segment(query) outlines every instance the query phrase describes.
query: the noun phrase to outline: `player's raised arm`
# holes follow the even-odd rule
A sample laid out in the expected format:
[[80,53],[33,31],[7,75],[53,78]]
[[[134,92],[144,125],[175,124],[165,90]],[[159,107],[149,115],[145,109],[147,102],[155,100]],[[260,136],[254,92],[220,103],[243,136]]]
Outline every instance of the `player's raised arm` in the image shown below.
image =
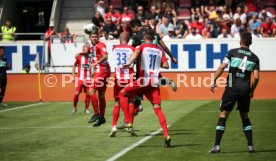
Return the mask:
[[173,62],[173,63],[177,64],[177,59],[173,57],[172,53],[170,51],[166,45],[163,41],[164,40],[159,40],[159,44],[168,55]]

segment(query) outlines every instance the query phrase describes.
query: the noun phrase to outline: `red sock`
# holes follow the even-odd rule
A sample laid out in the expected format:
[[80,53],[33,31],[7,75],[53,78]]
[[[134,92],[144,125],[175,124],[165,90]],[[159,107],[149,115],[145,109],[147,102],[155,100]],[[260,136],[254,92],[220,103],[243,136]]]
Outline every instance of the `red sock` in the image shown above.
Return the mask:
[[103,116],[104,118],[106,106],[106,99],[104,98],[100,98],[99,100],[100,112],[101,116]]
[[126,97],[122,94],[120,92],[120,105],[124,114],[125,120],[124,118],[125,122],[126,123],[130,123],[129,108],[128,97]]
[[73,104],[75,109],[76,107],[77,109],[78,98],[79,100],[79,95],[74,95]]
[[135,108],[133,103],[130,103],[129,106],[129,116],[130,120],[129,120],[132,124],[134,120],[134,116]]
[[166,120],[166,118],[161,108],[154,108],[154,110],[159,120],[159,122],[163,130],[164,139],[168,134],[168,130]]
[[85,109],[88,110],[89,109],[90,97],[87,93],[85,99]]
[[112,126],[116,126],[117,124],[118,119],[120,114],[120,107],[118,106],[114,106],[113,112],[112,125]]
[[91,101],[94,112],[94,116],[95,115],[99,114],[98,103],[98,98],[96,94],[92,94],[94,95],[91,95]]

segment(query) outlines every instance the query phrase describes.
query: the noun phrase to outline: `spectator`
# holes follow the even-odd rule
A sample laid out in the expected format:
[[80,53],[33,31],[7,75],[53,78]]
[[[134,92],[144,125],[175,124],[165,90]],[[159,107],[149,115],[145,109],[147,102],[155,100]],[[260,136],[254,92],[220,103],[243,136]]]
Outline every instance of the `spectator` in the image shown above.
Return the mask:
[[106,13],[104,17],[104,18],[106,22],[107,18],[111,17],[112,21],[113,24],[118,25],[120,22],[120,13],[114,10],[114,6],[112,5],[110,5],[109,8],[109,12]]
[[223,16],[222,14],[223,19],[224,19],[228,18],[226,19],[231,20],[233,16],[233,14],[229,7],[228,6],[224,6],[223,9]]
[[167,7],[167,6],[166,2],[163,2],[160,9],[159,13],[161,17],[165,14]]
[[259,14],[259,18],[263,23],[266,19],[266,17],[268,17],[272,18],[272,14],[269,12],[265,10],[262,10]]
[[150,10],[149,17],[154,17],[154,18],[156,22],[154,23],[158,24],[161,23],[161,18],[159,14],[158,14],[155,6],[153,6],[155,5],[151,6]]
[[165,16],[169,18],[169,22],[173,24],[174,27],[176,27],[177,20],[177,16],[175,11],[173,12],[172,8],[168,7],[167,7],[163,16]]
[[262,38],[262,35],[260,33],[257,29],[258,28],[255,28],[252,33],[252,38],[256,39],[261,38]]
[[212,36],[211,32],[208,32],[208,31],[204,34],[203,35],[203,39],[207,39],[212,38]]
[[128,7],[124,7],[123,9],[123,13],[122,13],[120,18],[120,22],[127,23],[128,24],[132,19],[133,21],[134,17],[133,13],[130,12]]
[[240,18],[242,24],[246,24],[246,14],[244,12],[244,7],[240,6],[238,6],[236,10],[236,12],[233,17],[234,21],[236,21],[236,19]]
[[22,73],[23,74],[29,74],[31,67],[28,63],[27,65],[25,65],[23,70]]
[[103,29],[104,34],[107,35],[108,38],[111,39],[118,38],[118,33],[116,25],[112,23],[112,19],[110,16],[108,19],[107,17],[106,24]]
[[5,24],[6,25],[1,26],[1,31],[3,35],[2,36],[2,40],[3,42],[7,42],[14,41],[15,34],[16,28],[17,27],[12,26],[11,20],[10,19],[6,19]]
[[241,22],[241,20],[242,19],[238,18],[234,21],[236,22],[231,26],[231,36],[235,38],[238,38],[239,37],[239,33],[241,29],[244,29],[244,27]]
[[162,17],[162,22],[160,26],[159,25],[159,29],[158,32],[159,30],[158,34],[159,34],[161,38],[168,34],[168,29],[170,28],[174,28],[173,24],[169,22],[169,18],[167,16],[163,16],[165,17]]
[[64,28],[64,31],[63,32],[58,34],[59,37],[63,43],[73,43],[75,38],[77,35],[73,33],[70,33],[69,28]]
[[49,29],[45,32],[44,37],[45,37],[45,41],[49,42],[48,43],[48,62],[50,65],[51,55],[51,36],[57,35],[56,34],[56,33],[54,29],[54,24],[52,23],[49,24]]
[[249,25],[250,31],[252,34],[255,29],[259,32],[260,32],[261,25],[262,23],[261,22],[257,20],[257,16],[253,14],[251,20],[249,21]]
[[120,28],[119,26],[118,34],[119,36],[122,32],[126,32],[130,35],[132,35],[131,29],[129,25],[129,22],[125,21],[126,22],[122,22]]
[[196,28],[193,27],[193,28],[190,29],[190,35],[189,33],[186,37],[187,40],[197,40],[202,39],[202,37],[199,33],[198,35],[196,31]]
[[200,19],[199,15],[195,15],[194,18],[194,22],[191,22],[190,24],[190,28],[195,28],[197,33],[200,34],[202,34],[202,32],[204,28],[204,23],[203,22],[199,22],[199,18]]
[[227,31],[227,33],[230,33],[231,31],[231,24],[228,18],[226,17],[224,17],[223,20],[222,20],[220,25],[221,31],[224,29],[228,30]]
[[186,21],[184,21],[180,23],[179,27],[176,31],[176,34],[178,38],[184,38],[188,35],[189,31],[188,32],[188,27],[185,22]]
[[220,35],[219,34],[217,38],[220,39],[226,39],[231,38],[233,37],[229,34],[228,33],[226,29],[222,29],[222,33]]
[[149,25],[148,16],[147,16],[145,11],[144,10],[143,6],[138,6],[137,9],[137,13],[135,17],[141,21],[143,27],[144,26],[148,26]]
[[96,12],[94,16],[92,18],[92,24],[93,22],[98,29],[102,29],[105,24],[104,22],[104,18],[101,16],[100,12]]
[[246,6],[245,10],[246,10],[247,17],[251,18],[253,15],[258,16],[257,8],[258,4],[258,1],[256,0],[245,0],[245,4]]
[[262,23],[260,33],[261,33],[263,37],[272,37],[276,35],[276,24],[272,22],[271,18],[270,17],[266,17],[266,21]]
[[97,2],[97,4],[96,2],[94,7],[95,11],[95,12],[99,12],[103,18],[105,15],[104,3],[105,2],[101,0]]
[[217,14],[216,7],[212,5],[211,7],[210,5],[210,11],[206,5],[205,10],[205,12],[208,14],[209,20],[213,21],[212,20],[215,22],[219,20],[219,15]]
[[162,40],[164,41],[173,39],[177,38],[175,36],[174,28],[172,27],[171,26],[168,30],[168,34],[163,37]]
[[191,14],[192,12],[191,17],[191,21],[195,21],[195,16],[199,16],[199,22],[203,22],[203,15],[201,11],[201,8],[199,7],[194,8],[196,9],[192,8],[191,10]]

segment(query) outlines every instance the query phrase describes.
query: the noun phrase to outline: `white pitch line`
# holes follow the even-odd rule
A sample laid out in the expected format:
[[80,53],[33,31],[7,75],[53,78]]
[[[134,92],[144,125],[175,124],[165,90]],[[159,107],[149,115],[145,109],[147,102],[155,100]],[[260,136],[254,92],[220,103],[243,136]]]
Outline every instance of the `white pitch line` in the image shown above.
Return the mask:
[[14,108],[3,110],[0,111],[0,113],[7,112],[7,111],[11,111],[21,109],[27,108],[39,105],[46,104],[41,102],[40,103],[36,103],[28,105],[20,106]]
[[128,147],[124,149],[112,157],[107,160],[108,161],[114,161],[122,156],[131,150],[137,147],[143,143],[150,139],[154,136],[161,132],[162,131],[162,127],[161,129],[159,129],[156,131],[149,134],[149,136],[147,136],[141,139]]

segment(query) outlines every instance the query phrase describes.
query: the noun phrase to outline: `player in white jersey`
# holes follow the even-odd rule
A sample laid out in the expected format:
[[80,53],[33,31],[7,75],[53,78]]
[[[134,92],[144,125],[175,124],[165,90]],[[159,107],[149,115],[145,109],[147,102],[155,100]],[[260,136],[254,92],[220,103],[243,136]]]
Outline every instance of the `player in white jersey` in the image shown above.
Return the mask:
[[[111,137],[115,137],[116,135],[117,129],[116,127],[120,112],[119,92],[127,85],[129,84],[132,79],[133,81],[134,75],[134,70],[133,63],[129,68],[125,69],[124,70],[123,65],[127,63],[134,51],[134,47],[127,45],[129,41],[129,34],[126,32],[124,32],[120,34],[120,44],[115,46],[114,46],[112,54],[114,54],[116,58],[115,77],[114,96],[115,102],[113,111],[112,128],[111,132],[109,136]],[[125,118],[125,122],[128,123],[133,123],[133,117],[129,117],[134,115],[134,98],[129,98],[129,105],[124,108],[122,108]],[[135,131],[132,128],[128,130],[132,135],[136,135]]]
[[134,52],[130,59],[124,66],[124,68],[130,67],[134,60],[139,57],[140,65],[141,63],[140,70],[140,77],[135,82],[131,83],[121,90],[120,95],[120,104],[123,108],[128,106],[128,97],[134,96],[140,93],[144,94],[147,98],[152,104],[155,112],[158,118],[160,124],[163,130],[164,142],[164,147],[170,147],[171,139],[169,135],[165,116],[161,108],[161,99],[160,94],[159,81],[160,67],[167,69],[170,67],[165,56],[165,54],[161,47],[153,43],[154,37],[154,30],[147,30],[144,36],[145,43],[137,47]]

